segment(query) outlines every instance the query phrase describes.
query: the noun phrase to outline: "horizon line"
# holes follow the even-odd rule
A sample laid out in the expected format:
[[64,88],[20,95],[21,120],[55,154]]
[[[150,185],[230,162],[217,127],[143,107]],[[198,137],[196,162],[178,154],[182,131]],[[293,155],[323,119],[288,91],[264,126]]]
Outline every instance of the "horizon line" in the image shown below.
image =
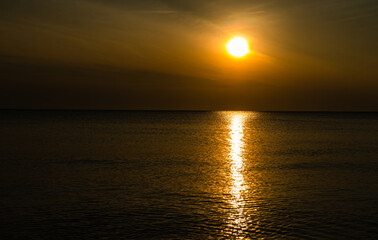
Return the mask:
[[281,112],[290,113],[378,113],[378,110],[373,111],[369,110],[240,110],[220,109],[216,110],[196,109],[96,109],[72,108],[74,109],[66,108],[55,108],[57,109],[49,108],[0,108],[0,111],[94,111],[92,112],[99,111],[109,111],[109,112],[113,111],[135,112],[263,112],[267,113],[271,112],[272,113],[277,112],[277,113]]

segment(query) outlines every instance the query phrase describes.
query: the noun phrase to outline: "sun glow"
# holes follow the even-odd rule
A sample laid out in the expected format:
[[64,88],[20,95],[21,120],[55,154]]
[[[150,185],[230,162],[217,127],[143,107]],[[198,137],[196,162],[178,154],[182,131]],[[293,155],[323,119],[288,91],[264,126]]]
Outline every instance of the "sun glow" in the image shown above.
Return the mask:
[[247,40],[245,38],[241,37],[235,37],[233,38],[227,42],[226,47],[228,53],[233,56],[238,58],[242,57],[246,55],[250,52],[249,44]]

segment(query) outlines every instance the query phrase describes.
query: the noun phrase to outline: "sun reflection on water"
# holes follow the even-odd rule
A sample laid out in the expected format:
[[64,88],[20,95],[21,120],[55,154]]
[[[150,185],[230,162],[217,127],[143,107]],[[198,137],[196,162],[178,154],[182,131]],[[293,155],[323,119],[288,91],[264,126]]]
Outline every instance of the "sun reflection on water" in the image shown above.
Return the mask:
[[243,153],[245,144],[243,139],[244,135],[244,125],[246,116],[242,114],[238,114],[236,113],[231,116],[229,128],[229,140],[230,148],[229,157],[231,169],[231,174],[230,179],[231,183],[229,192],[231,196],[230,201],[231,208],[228,225],[234,236],[237,235],[241,238],[240,234],[247,229],[247,217],[245,213],[245,201],[244,196],[246,195],[247,191],[243,173],[244,167],[244,162]]

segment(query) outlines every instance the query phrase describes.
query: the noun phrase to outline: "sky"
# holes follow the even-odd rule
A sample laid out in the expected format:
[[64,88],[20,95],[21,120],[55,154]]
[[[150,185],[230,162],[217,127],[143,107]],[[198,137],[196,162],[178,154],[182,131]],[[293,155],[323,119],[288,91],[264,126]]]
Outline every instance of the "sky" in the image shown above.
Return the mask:
[[[245,110],[268,111],[378,111],[378,0],[225,0],[137,0],[1,0],[0,5],[0,108],[7,109],[114,109],[137,110]],[[242,36],[248,40],[252,51],[245,57],[238,59],[231,56],[225,51],[225,43],[234,36]]]

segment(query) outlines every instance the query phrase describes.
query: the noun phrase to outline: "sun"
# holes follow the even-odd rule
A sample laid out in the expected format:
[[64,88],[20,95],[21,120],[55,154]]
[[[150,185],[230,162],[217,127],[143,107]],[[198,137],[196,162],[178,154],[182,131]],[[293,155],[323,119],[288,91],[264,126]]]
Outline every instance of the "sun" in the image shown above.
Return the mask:
[[249,43],[248,42],[245,38],[241,37],[235,37],[233,38],[227,42],[226,47],[228,53],[233,56],[239,58],[244,56],[250,53]]

